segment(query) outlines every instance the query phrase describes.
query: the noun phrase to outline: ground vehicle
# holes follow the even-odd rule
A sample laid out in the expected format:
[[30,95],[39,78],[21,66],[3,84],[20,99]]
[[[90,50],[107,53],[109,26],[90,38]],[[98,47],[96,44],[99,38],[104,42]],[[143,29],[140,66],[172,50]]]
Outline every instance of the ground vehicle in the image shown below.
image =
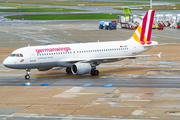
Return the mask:
[[158,28],[156,29],[160,30],[163,30],[164,28],[163,24],[158,24]]
[[103,29],[104,27],[105,22],[103,21],[102,20],[99,24],[99,29]]
[[177,24],[177,28],[179,28],[180,30],[180,22],[178,23]]
[[157,23],[153,23],[152,29],[158,29],[158,27],[159,27]]
[[107,29],[108,31],[108,29],[112,30],[115,29],[116,31],[117,27],[117,23],[116,20],[112,20],[112,21],[108,23],[110,24],[105,24],[105,29]]

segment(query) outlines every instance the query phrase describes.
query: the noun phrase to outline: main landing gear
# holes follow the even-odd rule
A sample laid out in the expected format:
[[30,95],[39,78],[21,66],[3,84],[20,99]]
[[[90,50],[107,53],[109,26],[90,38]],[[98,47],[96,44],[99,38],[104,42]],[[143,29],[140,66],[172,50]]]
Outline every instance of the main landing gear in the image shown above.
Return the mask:
[[66,68],[66,73],[68,74],[72,74],[71,68],[69,67]]
[[97,70],[91,70],[91,75],[94,76],[98,76],[99,75],[99,71]]
[[[93,68],[90,73],[91,73],[92,76],[98,76],[99,75],[99,71],[97,70],[95,69],[97,68]],[[71,68],[69,67],[66,68],[66,73],[68,74],[72,74]]]
[[29,76],[31,69],[26,69],[26,72],[25,79],[30,79],[30,74]]

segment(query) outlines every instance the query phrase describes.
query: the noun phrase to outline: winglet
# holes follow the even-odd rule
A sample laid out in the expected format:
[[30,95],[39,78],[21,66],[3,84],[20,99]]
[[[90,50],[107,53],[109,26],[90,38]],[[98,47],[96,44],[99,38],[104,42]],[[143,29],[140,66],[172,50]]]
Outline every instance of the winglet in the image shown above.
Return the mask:
[[157,55],[160,59],[161,57],[162,52],[161,52]]

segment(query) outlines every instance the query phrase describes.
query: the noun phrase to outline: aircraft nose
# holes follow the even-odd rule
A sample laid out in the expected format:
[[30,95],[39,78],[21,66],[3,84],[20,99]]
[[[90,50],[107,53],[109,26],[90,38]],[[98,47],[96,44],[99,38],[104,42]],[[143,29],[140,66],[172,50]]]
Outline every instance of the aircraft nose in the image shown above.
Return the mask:
[[3,61],[3,65],[6,67],[10,67],[10,62],[8,58],[7,58]]

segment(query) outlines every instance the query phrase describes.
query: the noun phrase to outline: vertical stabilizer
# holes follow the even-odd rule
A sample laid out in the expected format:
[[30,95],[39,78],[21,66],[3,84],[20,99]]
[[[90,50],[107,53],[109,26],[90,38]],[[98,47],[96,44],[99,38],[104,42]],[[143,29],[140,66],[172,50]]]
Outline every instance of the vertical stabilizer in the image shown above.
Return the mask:
[[131,39],[132,39],[142,44],[142,45],[146,44],[150,45],[152,42],[150,41],[151,37],[152,27],[154,18],[155,10],[148,10],[146,14],[138,27],[134,33]]

